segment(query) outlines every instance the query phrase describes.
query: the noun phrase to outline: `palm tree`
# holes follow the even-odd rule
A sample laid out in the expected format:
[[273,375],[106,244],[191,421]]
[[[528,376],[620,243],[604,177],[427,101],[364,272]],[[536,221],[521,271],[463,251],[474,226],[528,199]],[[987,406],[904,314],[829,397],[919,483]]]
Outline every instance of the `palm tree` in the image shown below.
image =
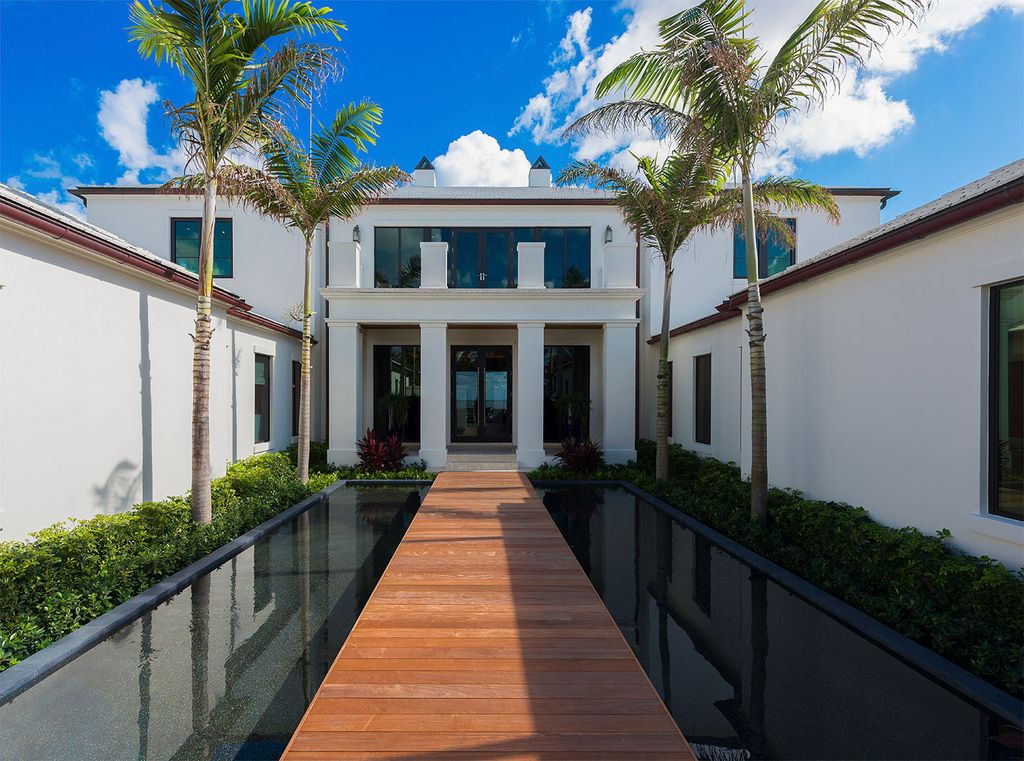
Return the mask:
[[753,179],[755,157],[771,145],[779,123],[801,106],[821,104],[839,88],[845,67],[861,64],[895,30],[914,19],[926,6],[926,0],[821,0],[768,63],[757,37],[747,37],[749,26],[744,0],[707,0],[660,22],[661,43],[653,50],[636,54],[610,72],[595,90],[599,98],[624,89],[630,98],[603,106],[571,126],[570,133],[589,130],[653,125],[657,131],[684,139],[685,135],[701,135],[734,160],[742,180],[747,276],[747,310],[751,388],[751,514],[757,520],[766,515],[768,481],[765,340],[759,282]]
[[280,124],[265,145],[266,170],[238,166],[225,173],[225,182],[229,194],[238,198],[261,214],[274,219],[302,234],[305,248],[302,313],[303,331],[301,361],[297,474],[303,483],[308,482],[310,431],[311,327],[312,312],[312,261],[313,239],[320,224],[332,216],[347,219],[409,177],[395,166],[377,167],[361,165],[357,155],[376,142],[376,126],[381,123],[381,107],[369,102],[349,104],[337,112],[332,123],[322,127],[312,138],[308,150]]
[[[662,480],[668,478],[668,366],[672,283],[675,255],[693,233],[700,229],[712,231],[730,227],[742,219],[744,207],[742,192],[726,185],[731,161],[726,157],[695,146],[672,153],[663,163],[649,157],[638,157],[636,174],[587,161],[576,162],[563,170],[558,179],[560,185],[591,181],[600,188],[615,193],[615,202],[628,225],[651,247],[655,249],[664,267],[664,283],[657,383],[656,478]],[[811,183],[785,178],[768,178],[753,184],[753,213],[764,232],[789,241],[793,235],[785,222],[772,211],[777,208],[802,209],[823,208],[833,218],[839,217],[835,201],[827,190]]]
[[137,43],[141,56],[172,65],[193,86],[193,101],[167,111],[187,157],[185,170],[193,175],[180,183],[202,191],[204,198],[198,277],[193,363],[191,515],[196,522],[209,523],[212,519],[211,471],[209,444],[209,396],[214,226],[219,178],[235,152],[243,150],[257,151],[265,139],[267,120],[279,121],[290,98],[307,96],[333,60],[328,50],[319,44],[287,42],[272,51],[268,45],[272,39],[295,32],[309,33],[328,32],[337,37],[344,24],[328,17],[329,8],[314,8],[309,2],[242,0],[240,12],[225,12],[226,0],[165,0],[158,6],[137,0],[131,5],[129,38]]

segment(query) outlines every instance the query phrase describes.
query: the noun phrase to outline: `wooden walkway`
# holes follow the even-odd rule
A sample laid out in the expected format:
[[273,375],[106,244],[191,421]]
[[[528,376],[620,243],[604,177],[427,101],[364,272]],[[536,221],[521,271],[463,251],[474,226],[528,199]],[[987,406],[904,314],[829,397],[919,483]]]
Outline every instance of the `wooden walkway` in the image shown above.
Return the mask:
[[445,472],[438,477],[289,744],[283,757],[291,761],[366,759],[694,759],[691,750],[525,476],[519,473]]

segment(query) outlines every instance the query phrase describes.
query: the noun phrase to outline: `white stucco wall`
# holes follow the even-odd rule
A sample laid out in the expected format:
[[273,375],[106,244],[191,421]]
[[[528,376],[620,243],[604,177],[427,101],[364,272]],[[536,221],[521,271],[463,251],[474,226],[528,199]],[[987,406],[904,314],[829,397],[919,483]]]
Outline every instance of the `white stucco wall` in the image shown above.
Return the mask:
[[[239,295],[252,305],[254,312],[300,330],[302,323],[292,318],[303,298],[304,243],[300,234],[285,228],[278,222],[262,217],[238,203],[221,198],[218,202],[217,217],[232,219],[233,251],[232,278],[214,278],[214,285]],[[203,199],[170,194],[144,194],[127,192],[122,194],[93,194],[88,197],[87,212],[88,221],[162,258],[171,260],[171,222],[173,218],[202,216]],[[323,345],[321,341],[312,348],[313,369],[311,409],[312,436],[316,440],[324,438],[325,375]],[[324,263],[325,244],[322,231],[317,233],[313,246],[314,338],[319,339],[324,333],[325,304],[315,291],[325,282]]]
[[[712,233],[698,231],[677,254],[674,261],[671,326],[676,327],[707,316],[726,298],[746,287],[746,280],[733,278],[733,231],[729,229]],[[879,197],[836,196],[842,216],[838,225],[831,224],[825,215],[818,212],[781,212],[784,216],[796,218],[796,262],[801,262],[877,226],[880,220]],[[649,336],[660,330],[664,283],[664,271],[661,259],[652,253],[644,253],[643,262],[650,267]]]
[[[0,234],[0,346],[0,500],[0,539],[19,539],[60,519],[123,511],[134,503],[186,492],[190,483],[190,423],[194,295],[188,291],[90,254],[71,245],[24,233],[23,229],[5,225]],[[291,442],[291,360],[299,357],[298,340],[227,316],[220,306],[215,309],[211,394],[211,459],[216,477],[223,474],[227,462],[267,448],[283,448]],[[253,355],[256,350],[275,356],[272,384],[272,438],[270,447],[253,446]]]
[[[812,498],[833,499],[866,507],[877,520],[892,526],[913,525],[928,533],[948,527],[958,545],[975,554],[987,554],[1014,568],[1024,563],[1024,523],[987,515],[987,286],[1024,276],[1024,215],[1019,207],[996,212],[807,282],[765,296],[770,481],[774,485],[799,489]],[[713,355],[712,444],[708,453],[749,466],[749,381],[743,317],[674,337],[670,354],[675,363],[675,441],[701,451],[693,442],[692,357],[711,349]]]

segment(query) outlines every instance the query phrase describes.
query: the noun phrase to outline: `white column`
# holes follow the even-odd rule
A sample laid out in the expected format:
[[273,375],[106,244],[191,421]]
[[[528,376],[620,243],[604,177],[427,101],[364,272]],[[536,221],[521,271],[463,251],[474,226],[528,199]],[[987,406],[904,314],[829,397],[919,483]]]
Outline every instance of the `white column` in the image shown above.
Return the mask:
[[636,360],[636,325],[634,321],[624,321],[620,323],[608,323],[604,325],[603,366],[603,444],[606,460],[610,463],[623,463],[636,458],[635,438]]
[[448,266],[447,262],[448,244],[444,242],[420,242],[421,254],[421,288],[447,288],[448,276]]
[[328,431],[329,443],[328,458],[331,463],[338,465],[350,465],[356,462],[356,443],[363,433],[361,421],[362,393],[362,338],[358,323],[352,322],[330,321],[328,327],[330,395],[329,400],[329,422]]
[[356,288],[360,287],[361,247],[359,243],[344,241],[329,241],[329,264],[330,286]]
[[545,244],[541,242],[520,242],[517,246],[518,265],[517,270],[517,287],[521,289],[541,289],[545,287],[544,278],[544,250]]
[[545,456],[543,446],[543,388],[544,322],[522,322],[517,325],[518,338],[515,373],[517,394],[514,398],[517,451],[517,460],[520,467],[532,469],[543,463]]
[[425,322],[420,324],[421,366],[421,416],[420,457],[426,461],[430,469],[442,469],[447,461],[447,424],[449,407],[447,325],[443,322]]
[[636,267],[637,247],[635,242],[626,244],[605,243],[603,248],[605,273],[605,288],[637,288],[636,277]]

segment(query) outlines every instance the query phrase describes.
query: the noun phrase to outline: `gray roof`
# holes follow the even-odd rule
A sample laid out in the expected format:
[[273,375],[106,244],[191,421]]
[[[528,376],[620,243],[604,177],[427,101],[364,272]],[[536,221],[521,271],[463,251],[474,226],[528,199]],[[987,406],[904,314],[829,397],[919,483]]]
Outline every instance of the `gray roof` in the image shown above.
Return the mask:
[[1000,188],[1009,183],[1024,178],[1024,158],[992,171],[979,179],[947,193],[923,205],[906,212],[885,223],[880,225],[808,259],[798,263],[777,274],[761,281],[765,283],[795,272],[828,258],[836,256],[863,244],[891,233],[904,227]]

